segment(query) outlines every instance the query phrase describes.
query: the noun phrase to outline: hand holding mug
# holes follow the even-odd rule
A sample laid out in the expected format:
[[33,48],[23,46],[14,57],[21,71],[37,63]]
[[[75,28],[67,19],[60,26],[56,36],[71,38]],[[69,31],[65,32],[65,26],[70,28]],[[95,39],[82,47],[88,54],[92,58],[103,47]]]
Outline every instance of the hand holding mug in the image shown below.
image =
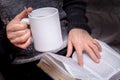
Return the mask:
[[[27,14],[25,10],[24,10],[19,14],[18,14],[14,19],[10,21],[6,28],[7,36],[11,43],[12,43],[16,46],[24,49],[28,47],[30,45],[31,41],[31,33],[29,28],[28,30],[28,25],[23,23],[21,23],[21,20],[26,17],[27,17],[28,14]],[[31,12],[32,10],[32,8],[28,8],[28,11]]]
[[[29,23],[32,34],[33,42],[34,42],[34,46],[36,50],[42,52],[53,51],[61,47],[63,43],[61,29],[60,23],[58,10],[56,8],[50,7],[43,7],[45,8],[40,8],[32,11],[28,16],[29,18],[27,19],[27,23]],[[22,18],[25,18],[27,16],[27,12],[24,11],[22,12],[18,15],[8,24],[7,29],[7,33],[8,37],[12,43],[18,47],[25,48],[30,44],[30,31],[27,27],[26,23],[24,23],[24,19]],[[22,28],[19,29],[20,24],[22,24],[23,25]],[[21,44],[25,44],[23,45],[19,45]],[[29,11],[31,10],[29,9],[28,9]],[[16,36],[16,38],[13,37]],[[19,26],[16,25],[18,25],[19,23]],[[14,29],[11,28],[13,27]],[[19,42],[20,44],[18,44]],[[13,30],[15,31],[12,31]]]

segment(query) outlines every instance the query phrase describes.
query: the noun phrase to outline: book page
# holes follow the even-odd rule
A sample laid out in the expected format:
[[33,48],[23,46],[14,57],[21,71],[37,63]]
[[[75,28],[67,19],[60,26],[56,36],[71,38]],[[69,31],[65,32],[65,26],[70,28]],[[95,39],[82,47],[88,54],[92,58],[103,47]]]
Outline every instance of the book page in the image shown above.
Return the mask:
[[[93,62],[93,60],[85,53],[83,53],[84,67],[89,71],[95,75],[102,79],[102,78],[106,80],[108,80],[112,75],[116,74],[119,70],[120,62],[119,64],[120,59],[120,55],[117,54],[119,53],[117,53],[106,44],[104,44],[104,43],[99,41],[99,42],[102,46],[102,52],[99,54],[101,54],[101,58],[100,63],[96,64],[98,63]],[[72,57],[73,57],[73,58],[76,62],[77,60],[76,52],[75,52]]]
[[[85,80],[100,80],[97,76],[93,75],[93,74],[83,67],[81,67],[77,64],[73,65],[75,64],[68,62],[70,63],[65,64],[67,63],[63,63],[68,72],[72,75],[78,79]],[[74,63],[75,63],[75,62],[74,61]],[[79,66],[76,66],[77,65]]]
[[118,53],[109,46],[106,44],[101,42],[102,46],[103,49],[101,53],[102,57],[102,58],[105,62],[110,64],[116,71],[119,71],[120,69],[120,63],[119,65],[120,61],[119,63],[120,59],[120,54]]
[[[80,67],[80,65],[75,61],[71,58],[68,58],[64,56],[54,54],[50,54],[50,55],[59,61],[62,62],[66,70],[73,76],[78,79],[87,80],[91,79],[94,80],[100,80],[98,78],[89,72],[89,71],[82,67]],[[62,65],[61,64],[61,66],[62,66]]]
[[39,63],[36,65],[49,75],[55,80],[76,80],[76,78],[75,78],[68,73],[63,67],[64,66],[60,66],[63,65],[62,62],[61,62],[47,54],[48,55],[44,55],[41,59]]

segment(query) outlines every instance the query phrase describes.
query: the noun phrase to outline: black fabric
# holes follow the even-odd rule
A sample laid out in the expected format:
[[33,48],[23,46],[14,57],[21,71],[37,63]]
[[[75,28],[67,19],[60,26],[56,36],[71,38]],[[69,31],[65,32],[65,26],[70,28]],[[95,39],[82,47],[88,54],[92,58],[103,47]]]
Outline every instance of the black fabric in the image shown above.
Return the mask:
[[10,65],[6,68],[5,68],[3,72],[3,76],[5,77],[5,80],[53,80],[48,74],[44,73],[41,69],[36,66],[36,62],[31,62],[33,63],[29,63],[18,65]]
[[69,0],[71,1],[67,0],[64,0],[63,3],[64,7],[63,5],[63,8],[65,11],[67,15],[67,18],[69,22],[69,31],[74,28],[81,28],[87,31],[89,31],[87,32],[91,34],[91,30],[89,26],[87,25],[88,21],[87,17],[86,16],[86,8],[87,4],[85,0]]
[[5,49],[6,41],[5,31],[3,22],[0,20],[0,70],[9,63],[10,59],[9,54],[7,54]]
[[0,18],[0,30],[2,30],[4,25],[4,24]]
[[[36,61],[23,64],[9,64],[5,67],[4,67],[2,71],[3,73],[4,78],[5,76],[5,80],[53,80],[53,78],[52,78],[42,70],[35,65],[40,61],[38,60]],[[64,49],[59,51],[57,54],[59,54],[65,56],[67,51],[67,47],[65,48]]]
[[1,37],[1,31],[0,34],[0,57],[5,53],[3,47],[3,41]]

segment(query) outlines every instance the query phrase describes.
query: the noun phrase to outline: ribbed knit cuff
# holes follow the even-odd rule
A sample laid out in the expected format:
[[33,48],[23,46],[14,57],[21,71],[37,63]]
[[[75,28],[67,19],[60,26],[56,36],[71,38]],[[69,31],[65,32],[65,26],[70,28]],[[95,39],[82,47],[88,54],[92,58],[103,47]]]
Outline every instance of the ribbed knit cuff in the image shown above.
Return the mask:
[[87,6],[86,1],[82,0],[64,0],[64,4],[63,8],[65,11],[67,15],[67,18],[69,22],[68,33],[71,29],[76,28],[80,28],[85,30],[90,34],[91,34],[91,30],[87,23],[88,21],[87,17],[86,16],[86,4]]
[[76,29],[82,29],[86,30],[89,34],[91,34],[91,30],[89,26],[85,24],[79,24],[79,27],[78,25],[77,27],[78,24],[76,24],[76,27],[75,24],[73,27],[73,24],[70,24],[68,28],[68,32],[72,29],[78,28]]
[[89,34],[91,34],[91,30],[87,23],[87,19],[86,16],[81,15],[83,16],[77,15],[79,16],[76,15],[72,15],[74,16],[70,16],[69,19],[69,23],[68,32],[72,29],[77,28],[86,30]]

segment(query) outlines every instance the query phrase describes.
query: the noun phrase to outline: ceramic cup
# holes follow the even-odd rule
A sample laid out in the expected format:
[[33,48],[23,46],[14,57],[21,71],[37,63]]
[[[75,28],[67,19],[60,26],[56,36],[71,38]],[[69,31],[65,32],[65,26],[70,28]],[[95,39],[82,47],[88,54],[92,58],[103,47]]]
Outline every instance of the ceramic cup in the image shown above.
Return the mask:
[[34,10],[29,14],[27,19],[23,19],[22,22],[28,22],[30,26],[32,33],[33,40],[35,49],[38,51],[43,52],[53,51],[61,47],[63,43],[61,28],[59,17],[59,14],[58,9],[57,9],[53,7],[43,7],[45,8],[41,8]]

